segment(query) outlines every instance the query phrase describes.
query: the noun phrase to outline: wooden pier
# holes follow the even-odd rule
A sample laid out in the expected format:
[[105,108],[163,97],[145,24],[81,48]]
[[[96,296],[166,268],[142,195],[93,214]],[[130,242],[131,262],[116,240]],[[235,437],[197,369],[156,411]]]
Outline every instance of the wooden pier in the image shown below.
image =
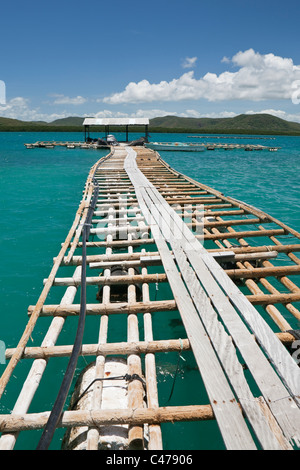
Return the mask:
[[[86,450],[100,449],[102,426],[125,426],[127,449],[163,450],[162,422],[216,420],[225,448],[232,450],[291,450],[300,448],[300,370],[295,353],[300,338],[299,331],[293,327],[300,319],[300,289],[297,277],[300,273],[300,234],[283,223],[255,208],[206,186],[174,170],[155,152],[146,148],[120,145],[94,165],[89,174],[81,201],[72,226],[58,254],[36,305],[28,307],[29,321],[17,346],[6,350],[7,366],[0,380],[0,398],[16,371],[17,364],[31,360],[31,366],[11,414],[0,414],[0,449],[13,449],[20,433],[32,430],[45,430],[35,448],[46,449],[56,428],[83,429]],[[157,353],[192,352],[208,398],[207,402],[181,406],[162,406],[159,401],[156,359]],[[70,385],[56,399],[53,409],[42,408],[38,413],[29,411],[32,401],[39,392],[39,385],[50,361],[53,372],[57,358],[66,357],[71,358],[64,378],[79,354],[94,362],[93,380],[89,384],[90,404],[88,409],[80,407],[80,399],[73,408],[68,401]],[[127,387],[127,407],[105,407],[102,400],[107,359],[122,356],[125,360],[128,372],[121,378]],[[186,338],[157,339],[158,335],[153,325],[153,315],[160,316],[175,311],[179,314],[186,333]],[[127,315],[127,330],[121,342],[111,342],[111,318],[116,315]],[[68,328],[68,317],[78,317],[77,340],[81,333],[80,343],[60,344],[59,337],[62,330]],[[96,315],[100,319],[93,343],[83,342],[83,330]],[[62,286],[66,288],[59,304],[48,303],[49,293]],[[51,321],[43,339],[38,345],[29,343],[32,334],[44,330],[46,318]],[[169,297],[158,301],[154,292],[161,283],[168,286]],[[97,303],[86,302],[86,290],[99,288]],[[63,380],[61,369],[57,365],[56,380]],[[81,303],[74,303],[78,292],[81,296]],[[69,440],[66,448],[74,448],[75,444]],[[193,438],[197,442],[202,440],[200,435]]]

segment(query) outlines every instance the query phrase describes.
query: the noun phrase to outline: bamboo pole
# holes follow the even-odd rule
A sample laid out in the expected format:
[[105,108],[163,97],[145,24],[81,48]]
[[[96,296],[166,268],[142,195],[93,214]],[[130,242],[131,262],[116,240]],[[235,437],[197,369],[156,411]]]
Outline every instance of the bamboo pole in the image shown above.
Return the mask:
[[46,283],[41,293],[37,303],[31,313],[31,316],[23,333],[14,354],[11,358],[9,363],[0,379],[0,397],[1,397],[10,378],[13,371],[21,358],[27,343],[31,335],[42,310],[44,304],[54,280],[59,267],[61,264],[79,221],[81,214],[85,205],[85,200],[83,199],[76,213],[74,221],[63,245],[55,261]]
[[[157,382],[155,358],[154,353],[147,353],[145,356],[146,380],[147,400],[147,408],[159,408]],[[149,439],[148,450],[162,450],[163,446],[161,429],[159,425],[149,425]],[[152,317],[150,312],[144,313],[144,337],[145,341],[153,341]],[[150,302],[149,289],[149,285],[145,282],[142,287],[143,302]],[[142,274],[147,274],[147,268],[146,267],[142,268]]]
[[236,269],[226,270],[227,275],[231,278],[234,279],[242,278],[246,279],[253,278],[260,278],[269,276],[273,276],[280,277],[280,276],[300,274],[300,266],[281,266],[273,267],[253,268],[252,270],[246,269]]
[[[172,340],[140,341],[129,342],[92,344],[83,345],[81,351],[81,356],[95,356],[100,355],[107,356],[116,354],[117,355],[129,355],[155,353],[162,352],[187,350],[190,349],[189,339],[177,340]],[[35,347],[26,347],[23,354],[23,359],[47,359],[51,357],[68,357],[72,351],[72,345],[63,345],[59,346]],[[10,358],[16,349],[9,347],[6,351],[6,357]]]
[[[94,383],[92,403],[92,410],[97,410],[102,408],[102,401],[103,381],[98,381]],[[87,450],[98,450],[98,446],[100,433],[98,428],[92,427],[94,428],[89,428],[87,435]],[[98,339],[98,344],[106,344],[108,336],[108,327],[109,315],[102,315],[100,321],[100,325]],[[105,361],[106,356],[103,354],[98,354],[96,358],[95,369],[95,379],[104,377]],[[110,286],[104,286],[102,292],[102,302],[105,306],[110,303]],[[113,210],[112,206],[109,210],[108,220],[110,225],[113,218]],[[106,250],[106,256],[110,256],[112,254],[112,250],[109,246]],[[110,276],[111,271],[108,267],[104,272],[104,276]],[[107,241],[111,241],[112,235],[107,235]]]
[[[121,275],[117,276],[105,275],[101,276],[89,277],[87,279],[87,285],[108,285],[127,284],[147,282],[167,282],[167,276],[164,274],[157,274],[159,275],[149,274],[145,275],[141,274]],[[54,278],[54,285],[59,286],[67,286],[76,285],[80,284],[80,281],[77,281],[72,278]],[[119,264],[122,266],[122,263]]]
[[[223,239],[234,238],[239,239],[237,238],[252,237],[262,237],[274,235],[281,235],[285,233],[286,232],[282,229],[271,229],[273,230],[269,230],[259,231],[260,230],[244,231],[238,232],[232,233],[234,232],[228,233],[230,232],[215,234],[210,234],[206,235],[205,234],[205,239],[210,240]],[[194,235],[199,239],[203,239],[204,237],[203,235]]]
[[[65,411],[62,416],[57,427],[91,426],[98,426],[127,424],[133,426],[141,426],[146,423],[151,424],[157,424],[169,422],[215,420],[211,405],[190,405],[188,406],[180,406],[153,408],[141,408],[125,410],[121,409],[90,411]],[[48,419],[50,412],[37,413],[14,415],[0,415],[0,432],[16,432],[28,430],[36,430],[44,427]]]
[[[257,219],[240,219],[222,220],[210,221],[208,220],[204,222],[200,222],[196,220],[191,223],[189,223],[185,224],[189,227],[195,226],[198,227],[205,226],[206,228],[217,227],[225,227],[233,225],[251,225],[256,224],[260,222],[260,219],[256,218]],[[207,216],[207,214],[204,215]]]
[[[283,294],[277,293],[279,294],[266,294],[248,295],[247,297],[252,304],[257,305],[264,305],[278,303],[283,303],[285,304],[291,302],[299,302],[300,300],[300,293],[287,293]],[[284,328],[287,329],[289,328]]]
[[[87,247],[107,247],[107,246],[115,248],[123,247],[128,246],[128,241],[126,240],[114,240],[108,243],[104,241],[95,241],[87,242]],[[154,240],[151,238],[145,239],[147,238],[138,238],[140,239],[132,240],[132,243],[131,241],[132,246],[147,245],[149,245],[154,244]],[[78,247],[82,246],[81,245],[81,242],[79,242]]]
[[[277,300],[273,296],[279,292],[264,278],[260,278],[261,284],[270,292],[267,303],[263,303],[267,312],[282,332],[283,331],[291,329],[290,325],[280,312],[273,304]],[[246,279],[245,283],[254,296],[247,297],[251,303],[255,306],[255,297],[257,301],[257,296],[264,295],[263,291],[260,289],[255,281],[251,279]],[[237,263],[239,268],[247,268],[251,270],[254,268],[250,263],[246,262],[244,263]],[[270,296],[273,299],[270,303]]]
[[[283,331],[291,329],[291,326],[278,309],[271,303],[264,304],[266,312],[267,312],[282,332]],[[255,295],[262,295],[263,293],[257,284],[253,279],[246,279],[245,283],[251,292]],[[278,290],[273,287],[271,283],[264,278],[259,278],[259,280],[267,289],[272,295],[278,294]],[[245,268],[253,272],[254,267],[247,260],[244,264],[240,262],[237,263],[238,268],[243,269]],[[247,246],[247,242],[243,239],[238,239],[242,245]],[[229,227],[228,230],[233,233],[236,231],[231,227]],[[263,230],[263,226],[259,226],[260,230]],[[251,302],[252,295],[249,299]],[[273,298],[275,302],[277,298]],[[269,302],[271,297],[268,297]]]
[[173,169],[162,160],[160,156],[159,157],[161,164],[175,175],[180,175],[185,178],[185,180],[190,182],[194,184],[195,186],[208,191],[208,193],[213,194],[218,197],[219,197],[225,201],[227,201],[233,205],[245,210],[245,212],[251,213],[259,217],[263,221],[272,222],[283,228],[285,233],[289,233],[299,239],[300,239],[300,233],[285,224],[279,220],[260,210],[243,202],[231,197],[226,197],[220,192],[206,185],[200,183],[187,176],[180,173]]
[[[90,181],[88,188],[87,196],[85,202],[80,222],[77,227],[73,241],[72,241],[70,249],[65,261],[65,264],[68,265],[74,253],[77,246],[77,243],[82,232],[82,229],[86,219],[89,207],[92,197],[92,195],[94,187],[92,183]],[[91,180],[91,175],[90,178]]]
[[[43,358],[35,359],[32,365],[18,398],[12,411],[12,414],[26,413],[28,410],[37,390],[46,368],[47,363],[47,359]],[[64,325],[65,319],[62,317],[55,317],[52,321],[41,345],[41,348],[46,348],[54,346]],[[0,439],[0,450],[12,450],[19,434],[4,434]],[[76,294],[77,288],[75,287],[68,287],[61,301],[61,304],[72,304]],[[74,277],[77,278],[81,276],[81,267],[77,267],[74,273]]]
[[[141,253],[130,253],[126,258],[126,253],[121,253],[119,254],[112,254],[108,256],[106,255],[88,255],[87,258],[87,264],[103,261],[112,261],[119,260],[117,261],[126,260],[135,260],[140,258],[141,257]],[[80,256],[73,256],[72,263],[72,265],[80,265],[82,262],[82,257]],[[149,256],[155,256],[159,254],[158,250],[155,252],[149,252]],[[127,245],[128,247],[128,243],[127,241]],[[61,264],[64,265],[64,263]],[[147,254],[148,256],[148,251]]]
[[294,251],[300,251],[300,244],[294,244],[292,245],[278,245],[280,246],[272,245],[252,246],[246,245],[248,246],[232,246],[227,248],[219,249],[207,249],[208,252],[213,253],[217,251],[223,251],[225,252],[229,250],[234,252],[235,253],[245,253],[262,252],[275,251],[279,253],[288,253]]
[[[128,384],[128,407],[133,409],[142,408],[144,403],[143,394],[143,387],[141,381],[135,380]],[[132,449],[139,450],[144,449],[144,427],[135,425],[133,426],[129,426],[128,432],[129,448]],[[127,322],[127,333],[128,337],[127,340],[129,343],[139,341],[139,328],[137,315],[132,313],[128,315]],[[127,356],[128,370],[130,375],[136,374],[140,377],[142,377],[142,369],[140,356],[136,354],[131,354]],[[128,303],[131,304],[136,302],[136,289],[134,284],[130,284],[128,287]],[[134,268],[128,268],[128,277],[133,276]],[[132,247],[129,247],[128,252],[132,252]],[[128,237],[130,240],[130,233]]]
[[[151,257],[159,255],[159,251],[147,251],[144,253],[139,252],[133,253],[113,253],[109,254],[89,255],[87,258],[88,265],[94,262],[109,261],[118,261],[139,260],[142,256],[145,260],[148,256],[151,260]],[[81,256],[74,257],[75,262],[79,264],[82,260]],[[130,243],[130,246],[132,246],[134,241],[133,239]],[[106,246],[111,248],[109,241]]]
[[[147,311],[151,312],[164,311],[172,311],[177,309],[175,300],[167,300],[165,301],[150,301],[149,303],[139,302],[133,302],[131,303],[125,302],[106,304],[87,304],[87,309],[86,311],[87,315],[100,315],[123,314],[121,313],[129,314],[144,313]],[[74,304],[70,306],[66,305],[44,305],[41,310],[40,316],[75,316],[79,314],[80,308],[80,304]],[[34,310],[34,306],[29,306],[28,313],[30,316]]]

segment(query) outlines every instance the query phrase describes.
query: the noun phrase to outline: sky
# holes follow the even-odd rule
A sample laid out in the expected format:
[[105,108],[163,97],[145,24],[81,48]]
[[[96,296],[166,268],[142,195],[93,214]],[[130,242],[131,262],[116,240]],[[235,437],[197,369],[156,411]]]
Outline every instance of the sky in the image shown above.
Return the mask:
[[232,117],[239,114],[268,113],[290,121],[300,122],[300,55],[299,0],[221,0],[152,0],[148,2],[140,0],[90,0],[86,2],[74,0],[11,0],[0,5],[0,116],[30,121],[49,121],[70,116],[121,117],[154,117],[168,115],[188,117]]

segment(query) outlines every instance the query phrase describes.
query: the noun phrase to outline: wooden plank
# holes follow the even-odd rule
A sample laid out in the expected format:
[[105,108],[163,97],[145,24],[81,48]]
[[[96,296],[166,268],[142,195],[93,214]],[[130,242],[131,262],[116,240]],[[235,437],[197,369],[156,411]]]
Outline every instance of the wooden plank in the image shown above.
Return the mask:
[[[172,214],[172,210],[158,193],[154,191],[153,194],[155,196],[151,203],[165,209],[167,215],[171,215],[178,224],[177,230],[181,231],[183,226],[182,221],[177,214],[173,210]],[[300,431],[299,422],[299,415],[296,419],[297,423],[294,428],[293,425],[290,421],[291,421],[291,415],[287,422],[285,417],[282,421],[283,427],[287,435],[288,439],[292,440],[295,436],[295,429],[296,431],[296,439],[299,438],[299,429]],[[188,251],[190,252],[191,257],[190,261],[193,265],[192,259],[195,260],[195,252],[194,247],[199,248],[199,242],[195,241],[195,239],[189,230],[186,228],[184,235],[187,237],[185,244],[186,249],[187,243],[191,244]],[[264,365],[268,366],[267,370],[269,374],[276,381],[277,376],[273,373],[268,363]],[[139,183],[147,186],[147,183],[143,177],[141,177]],[[282,385],[281,381],[277,380],[280,390],[283,388],[285,393],[287,392]],[[286,403],[287,407],[287,413],[291,413],[291,407],[290,403]],[[221,304],[220,309],[223,310],[224,294],[221,299]],[[167,226],[172,226],[169,217],[168,221]],[[208,276],[206,275],[205,279],[209,278],[209,271],[206,269]],[[271,390],[269,386],[265,387],[265,394],[268,389]],[[251,339],[248,344],[253,346]],[[214,289],[217,284],[215,282],[213,285]],[[276,409],[276,400],[273,405]],[[261,358],[264,358],[263,354],[260,354]],[[265,382],[260,381],[262,386]],[[260,378],[256,372],[257,379]],[[282,411],[283,410],[279,410],[279,416]],[[248,330],[244,329],[244,333]],[[216,297],[213,297],[214,302]],[[255,367],[252,371],[255,372]],[[204,250],[202,246],[201,245],[201,249]],[[272,397],[278,400],[278,395],[277,398]],[[147,189],[147,190],[149,194],[149,190]],[[197,259],[198,263],[200,261]],[[199,276],[202,278],[204,276]],[[260,350],[257,348],[258,352]]]
[[160,201],[169,212],[174,220],[177,224],[177,229],[179,230],[183,229],[186,237],[186,242],[189,242],[193,253],[194,248],[201,253],[203,259],[206,263],[211,271],[213,271],[214,278],[226,289],[228,296],[232,295],[232,291],[235,295],[234,299],[237,307],[240,306],[240,309],[246,313],[249,309],[260,325],[262,329],[269,338],[265,338],[267,343],[270,342],[274,344],[273,354],[276,358],[276,352],[282,355],[281,360],[285,359],[286,365],[289,365],[291,370],[296,376],[296,382],[291,380],[291,384],[295,384],[297,385],[292,387],[294,395],[299,395],[300,387],[300,372],[293,360],[284,348],[282,348],[278,345],[278,341],[274,340],[275,336],[271,330],[258,313],[250,304],[245,297],[235,285],[234,283],[230,281],[223,270],[195,238],[188,228],[183,223],[176,213],[170,212],[171,210],[164,201],[160,200]]
[[[278,449],[282,448],[270,429],[266,420],[258,404],[255,400],[248,385],[243,372],[242,366],[238,360],[232,340],[226,332],[223,326],[218,320],[217,313],[213,308],[210,300],[201,286],[197,277],[187,260],[186,254],[181,248],[179,243],[176,239],[171,237],[170,242],[174,252],[182,276],[193,299],[194,303],[208,333],[216,351],[242,406],[243,410],[250,422],[261,444],[264,449]],[[152,204],[152,212],[154,207],[158,210],[163,205]],[[156,216],[156,221],[161,220],[162,212]],[[281,440],[285,441],[283,435]],[[287,442],[284,443],[287,447]]]
[[[136,192],[143,214],[151,227],[151,231],[160,253],[167,276],[192,348],[209,397],[224,440],[228,449],[255,449],[256,447],[241,414],[234,396],[231,391],[226,378],[209,340],[188,292],[185,287],[175,264],[164,237],[158,225],[154,223],[148,208],[144,201],[144,197],[141,185],[145,184],[145,180],[141,178],[135,167],[134,161],[130,158],[125,160],[124,167],[136,188]],[[128,154],[132,156],[132,152],[128,149]]]
[[[280,423],[287,438],[299,442],[300,432],[300,411],[291,398],[297,399],[298,393],[295,398],[293,391],[288,399],[288,392],[256,344],[253,338],[215,281],[211,283],[212,277],[210,273],[212,265],[223,274],[222,288],[227,292],[237,289],[243,303],[242,314],[248,307],[247,300],[233,283],[234,289],[230,285],[230,280],[222,269],[198,242],[176,213],[172,213],[170,207],[166,205],[165,201],[160,200],[160,206],[177,224],[177,235],[183,230],[180,240],[184,245],[185,251],[201,282],[218,310],[235,342],[240,348],[246,362],[261,390]],[[299,391],[299,369],[287,351],[255,310],[257,320],[266,333],[264,340],[269,342],[278,343],[280,347],[272,350],[271,359],[276,358],[284,379],[288,377],[290,383],[294,389]],[[209,270],[202,259],[206,258],[209,262]],[[167,226],[172,226],[169,216]],[[159,204],[154,198],[153,203]],[[257,371],[257,364],[261,365]],[[293,374],[295,370],[295,376],[286,373]],[[157,194],[153,193],[157,199]]]

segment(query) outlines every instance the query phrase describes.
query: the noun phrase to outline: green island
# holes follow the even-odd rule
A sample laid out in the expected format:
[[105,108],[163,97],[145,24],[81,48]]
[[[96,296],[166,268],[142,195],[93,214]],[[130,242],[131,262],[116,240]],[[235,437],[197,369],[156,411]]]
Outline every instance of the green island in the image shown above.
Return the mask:
[[[300,123],[288,121],[269,114],[242,114],[231,118],[192,118],[172,116],[166,116],[150,119],[149,132],[156,133],[184,133],[221,134],[276,135],[283,135],[300,136]],[[0,132],[52,132],[82,132],[84,118],[75,116],[55,120],[51,122],[37,121],[23,121],[15,119],[0,117]],[[94,127],[93,131],[100,132],[104,130],[104,126]],[[112,127],[110,131],[120,131],[120,127],[116,130]],[[144,131],[137,126],[136,131]]]

